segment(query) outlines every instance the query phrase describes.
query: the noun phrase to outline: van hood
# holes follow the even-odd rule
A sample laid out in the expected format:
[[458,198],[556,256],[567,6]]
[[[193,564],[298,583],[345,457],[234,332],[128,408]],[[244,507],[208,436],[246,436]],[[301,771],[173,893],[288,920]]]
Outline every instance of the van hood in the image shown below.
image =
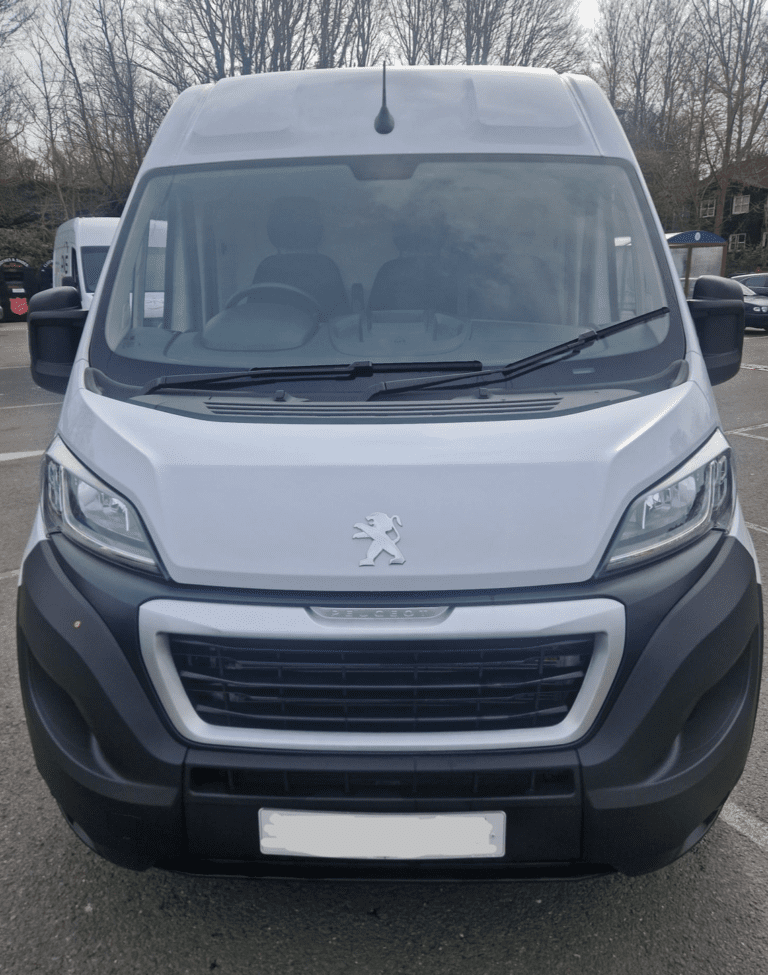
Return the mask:
[[60,421],[60,435],[81,461],[137,507],[169,575],[176,583],[266,590],[364,592],[471,590],[578,583],[592,577],[625,510],[636,495],[683,462],[719,424],[715,408],[694,381],[644,397],[569,415],[492,421],[377,424],[258,423],[220,422],[181,416],[111,399],[86,390],[73,376]]

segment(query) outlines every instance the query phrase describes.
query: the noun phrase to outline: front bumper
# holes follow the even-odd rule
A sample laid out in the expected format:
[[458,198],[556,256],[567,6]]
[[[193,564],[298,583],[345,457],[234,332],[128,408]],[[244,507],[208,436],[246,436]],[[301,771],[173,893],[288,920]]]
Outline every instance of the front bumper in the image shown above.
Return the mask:
[[[428,878],[569,874],[614,868],[633,875],[661,867],[683,853],[705,832],[743,771],[755,721],[762,660],[761,598],[752,557],[735,538],[707,539],[659,565],[597,584],[511,592],[412,594],[410,603],[536,604],[604,598],[624,604],[627,635],[620,666],[598,715],[580,739],[561,747],[527,747],[448,751],[353,752],[273,748],[211,747],[187,741],[169,720],[145,668],[139,645],[138,607],[154,599],[260,605],[340,602],[340,596],[207,591],[125,573],[56,539],[39,543],[25,560],[18,610],[19,667],[27,720],[38,767],[73,828],[93,849],[115,862],[140,869],[154,863],[187,868],[236,866],[236,870],[267,875],[388,876]],[[501,860],[358,862],[264,856],[259,851],[258,808],[263,807],[361,812],[454,812],[500,810],[507,814],[506,853]],[[355,600],[393,604],[391,595],[343,596],[344,606]]]

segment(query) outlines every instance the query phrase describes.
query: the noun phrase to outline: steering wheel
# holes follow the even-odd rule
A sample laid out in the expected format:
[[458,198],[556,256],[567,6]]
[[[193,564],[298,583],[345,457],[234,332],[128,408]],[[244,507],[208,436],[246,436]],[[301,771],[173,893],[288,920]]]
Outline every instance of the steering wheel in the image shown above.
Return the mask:
[[246,298],[251,298],[262,302],[275,301],[279,303],[292,305],[303,311],[307,311],[320,316],[322,311],[320,304],[312,295],[301,289],[290,285],[276,282],[262,282],[244,288],[234,293],[226,302],[225,309],[230,309]]

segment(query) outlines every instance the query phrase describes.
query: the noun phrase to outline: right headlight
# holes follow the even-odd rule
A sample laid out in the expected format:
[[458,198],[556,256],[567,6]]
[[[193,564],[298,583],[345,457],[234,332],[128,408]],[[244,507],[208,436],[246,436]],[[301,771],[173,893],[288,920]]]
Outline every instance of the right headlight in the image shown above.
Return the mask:
[[160,573],[160,564],[141,520],[133,505],[84,467],[57,436],[44,457],[42,475],[42,513],[47,533],[59,532],[76,544],[110,561],[154,573]]
[[610,545],[598,574],[634,567],[658,559],[682,548],[713,530],[727,531],[731,523],[736,500],[735,479],[731,450],[722,433],[718,431],[702,448],[679,469],[640,495],[630,504]]

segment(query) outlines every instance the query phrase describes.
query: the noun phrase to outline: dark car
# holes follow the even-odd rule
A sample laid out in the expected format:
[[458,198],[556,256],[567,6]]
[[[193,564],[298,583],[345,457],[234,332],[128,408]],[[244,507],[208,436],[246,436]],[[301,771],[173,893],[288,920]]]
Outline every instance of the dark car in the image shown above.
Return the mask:
[[755,293],[762,296],[768,296],[768,273],[750,273],[746,274],[733,275],[734,279],[747,286]]
[[761,328],[768,332],[768,298],[758,294],[739,279],[735,279],[742,287],[744,294],[745,326],[750,327]]

